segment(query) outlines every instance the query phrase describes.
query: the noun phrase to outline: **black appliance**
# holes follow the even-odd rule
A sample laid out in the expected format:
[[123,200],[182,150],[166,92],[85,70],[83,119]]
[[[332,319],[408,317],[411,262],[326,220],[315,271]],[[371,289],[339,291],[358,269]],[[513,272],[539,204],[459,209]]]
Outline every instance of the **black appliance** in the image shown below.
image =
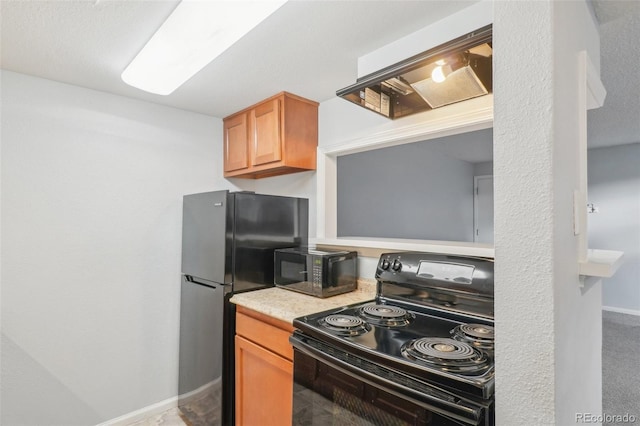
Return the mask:
[[333,296],[355,290],[357,286],[357,252],[349,251],[338,251],[322,250],[306,247],[279,249],[275,251],[274,264],[275,271],[274,280],[276,286],[321,298]]
[[493,260],[483,258],[412,252],[383,254],[379,260],[376,272],[377,292],[374,300],[297,318],[293,323],[296,330],[290,339],[294,349],[293,425],[357,424],[378,425],[494,425]]
[[266,195],[244,192],[230,192],[225,190],[183,196],[181,308],[180,313],[179,383],[179,407],[183,416],[193,425],[234,425],[234,358],[235,306],[229,300],[233,294],[273,286],[273,265],[274,249],[300,246],[308,244],[308,199]]

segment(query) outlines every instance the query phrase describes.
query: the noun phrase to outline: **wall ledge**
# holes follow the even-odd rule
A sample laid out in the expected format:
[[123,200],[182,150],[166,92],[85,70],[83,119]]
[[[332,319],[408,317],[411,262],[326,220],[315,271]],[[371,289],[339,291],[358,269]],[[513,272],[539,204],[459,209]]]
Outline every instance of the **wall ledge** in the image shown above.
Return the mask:
[[600,78],[600,74],[591,60],[586,50],[585,51],[580,52],[580,61],[586,75],[587,95],[587,109],[596,109],[602,107],[607,93],[605,88]]
[[592,277],[608,278],[614,275],[623,262],[624,253],[619,251],[589,249],[587,252],[587,260],[579,263],[579,272],[581,276]]
[[399,251],[414,251],[440,253],[445,254],[494,258],[494,250],[492,245],[480,243],[447,241],[423,240],[380,238],[340,237],[342,238],[318,238],[309,240],[313,244],[328,248],[337,248],[357,251],[359,255],[367,257],[379,257],[381,253]]

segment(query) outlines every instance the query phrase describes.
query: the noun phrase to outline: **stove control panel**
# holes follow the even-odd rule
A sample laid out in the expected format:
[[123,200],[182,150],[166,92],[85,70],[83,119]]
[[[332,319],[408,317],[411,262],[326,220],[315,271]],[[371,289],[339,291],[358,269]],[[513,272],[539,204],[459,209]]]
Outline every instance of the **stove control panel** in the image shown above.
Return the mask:
[[379,260],[375,276],[378,281],[401,284],[410,283],[414,286],[426,287],[448,291],[460,292],[493,298],[493,281],[494,263],[493,259],[466,256],[416,252],[383,253]]

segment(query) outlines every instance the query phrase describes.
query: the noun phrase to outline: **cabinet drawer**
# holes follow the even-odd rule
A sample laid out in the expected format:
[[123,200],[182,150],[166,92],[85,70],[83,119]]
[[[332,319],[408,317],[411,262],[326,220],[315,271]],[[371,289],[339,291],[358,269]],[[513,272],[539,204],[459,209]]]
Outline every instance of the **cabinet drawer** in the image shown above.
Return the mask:
[[236,334],[261,346],[289,360],[293,360],[293,351],[289,341],[289,337],[293,331],[292,325],[288,323],[248,309],[238,306],[236,316]]

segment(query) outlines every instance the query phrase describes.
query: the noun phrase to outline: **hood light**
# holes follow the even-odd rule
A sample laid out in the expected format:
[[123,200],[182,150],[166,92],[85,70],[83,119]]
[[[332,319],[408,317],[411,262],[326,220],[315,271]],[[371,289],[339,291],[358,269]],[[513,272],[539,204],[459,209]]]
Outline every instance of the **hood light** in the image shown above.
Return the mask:
[[145,91],[161,95],[168,95],[184,83],[284,4],[286,0],[271,1],[191,0],[182,1],[123,72],[120,77],[127,84]]
[[447,77],[452,71],[451,66],[446,64],[444,60],[437,60],[436,63],[436,67],[432,70],[431,75],[431,79],[436,83],[441,83],[445,81]]

